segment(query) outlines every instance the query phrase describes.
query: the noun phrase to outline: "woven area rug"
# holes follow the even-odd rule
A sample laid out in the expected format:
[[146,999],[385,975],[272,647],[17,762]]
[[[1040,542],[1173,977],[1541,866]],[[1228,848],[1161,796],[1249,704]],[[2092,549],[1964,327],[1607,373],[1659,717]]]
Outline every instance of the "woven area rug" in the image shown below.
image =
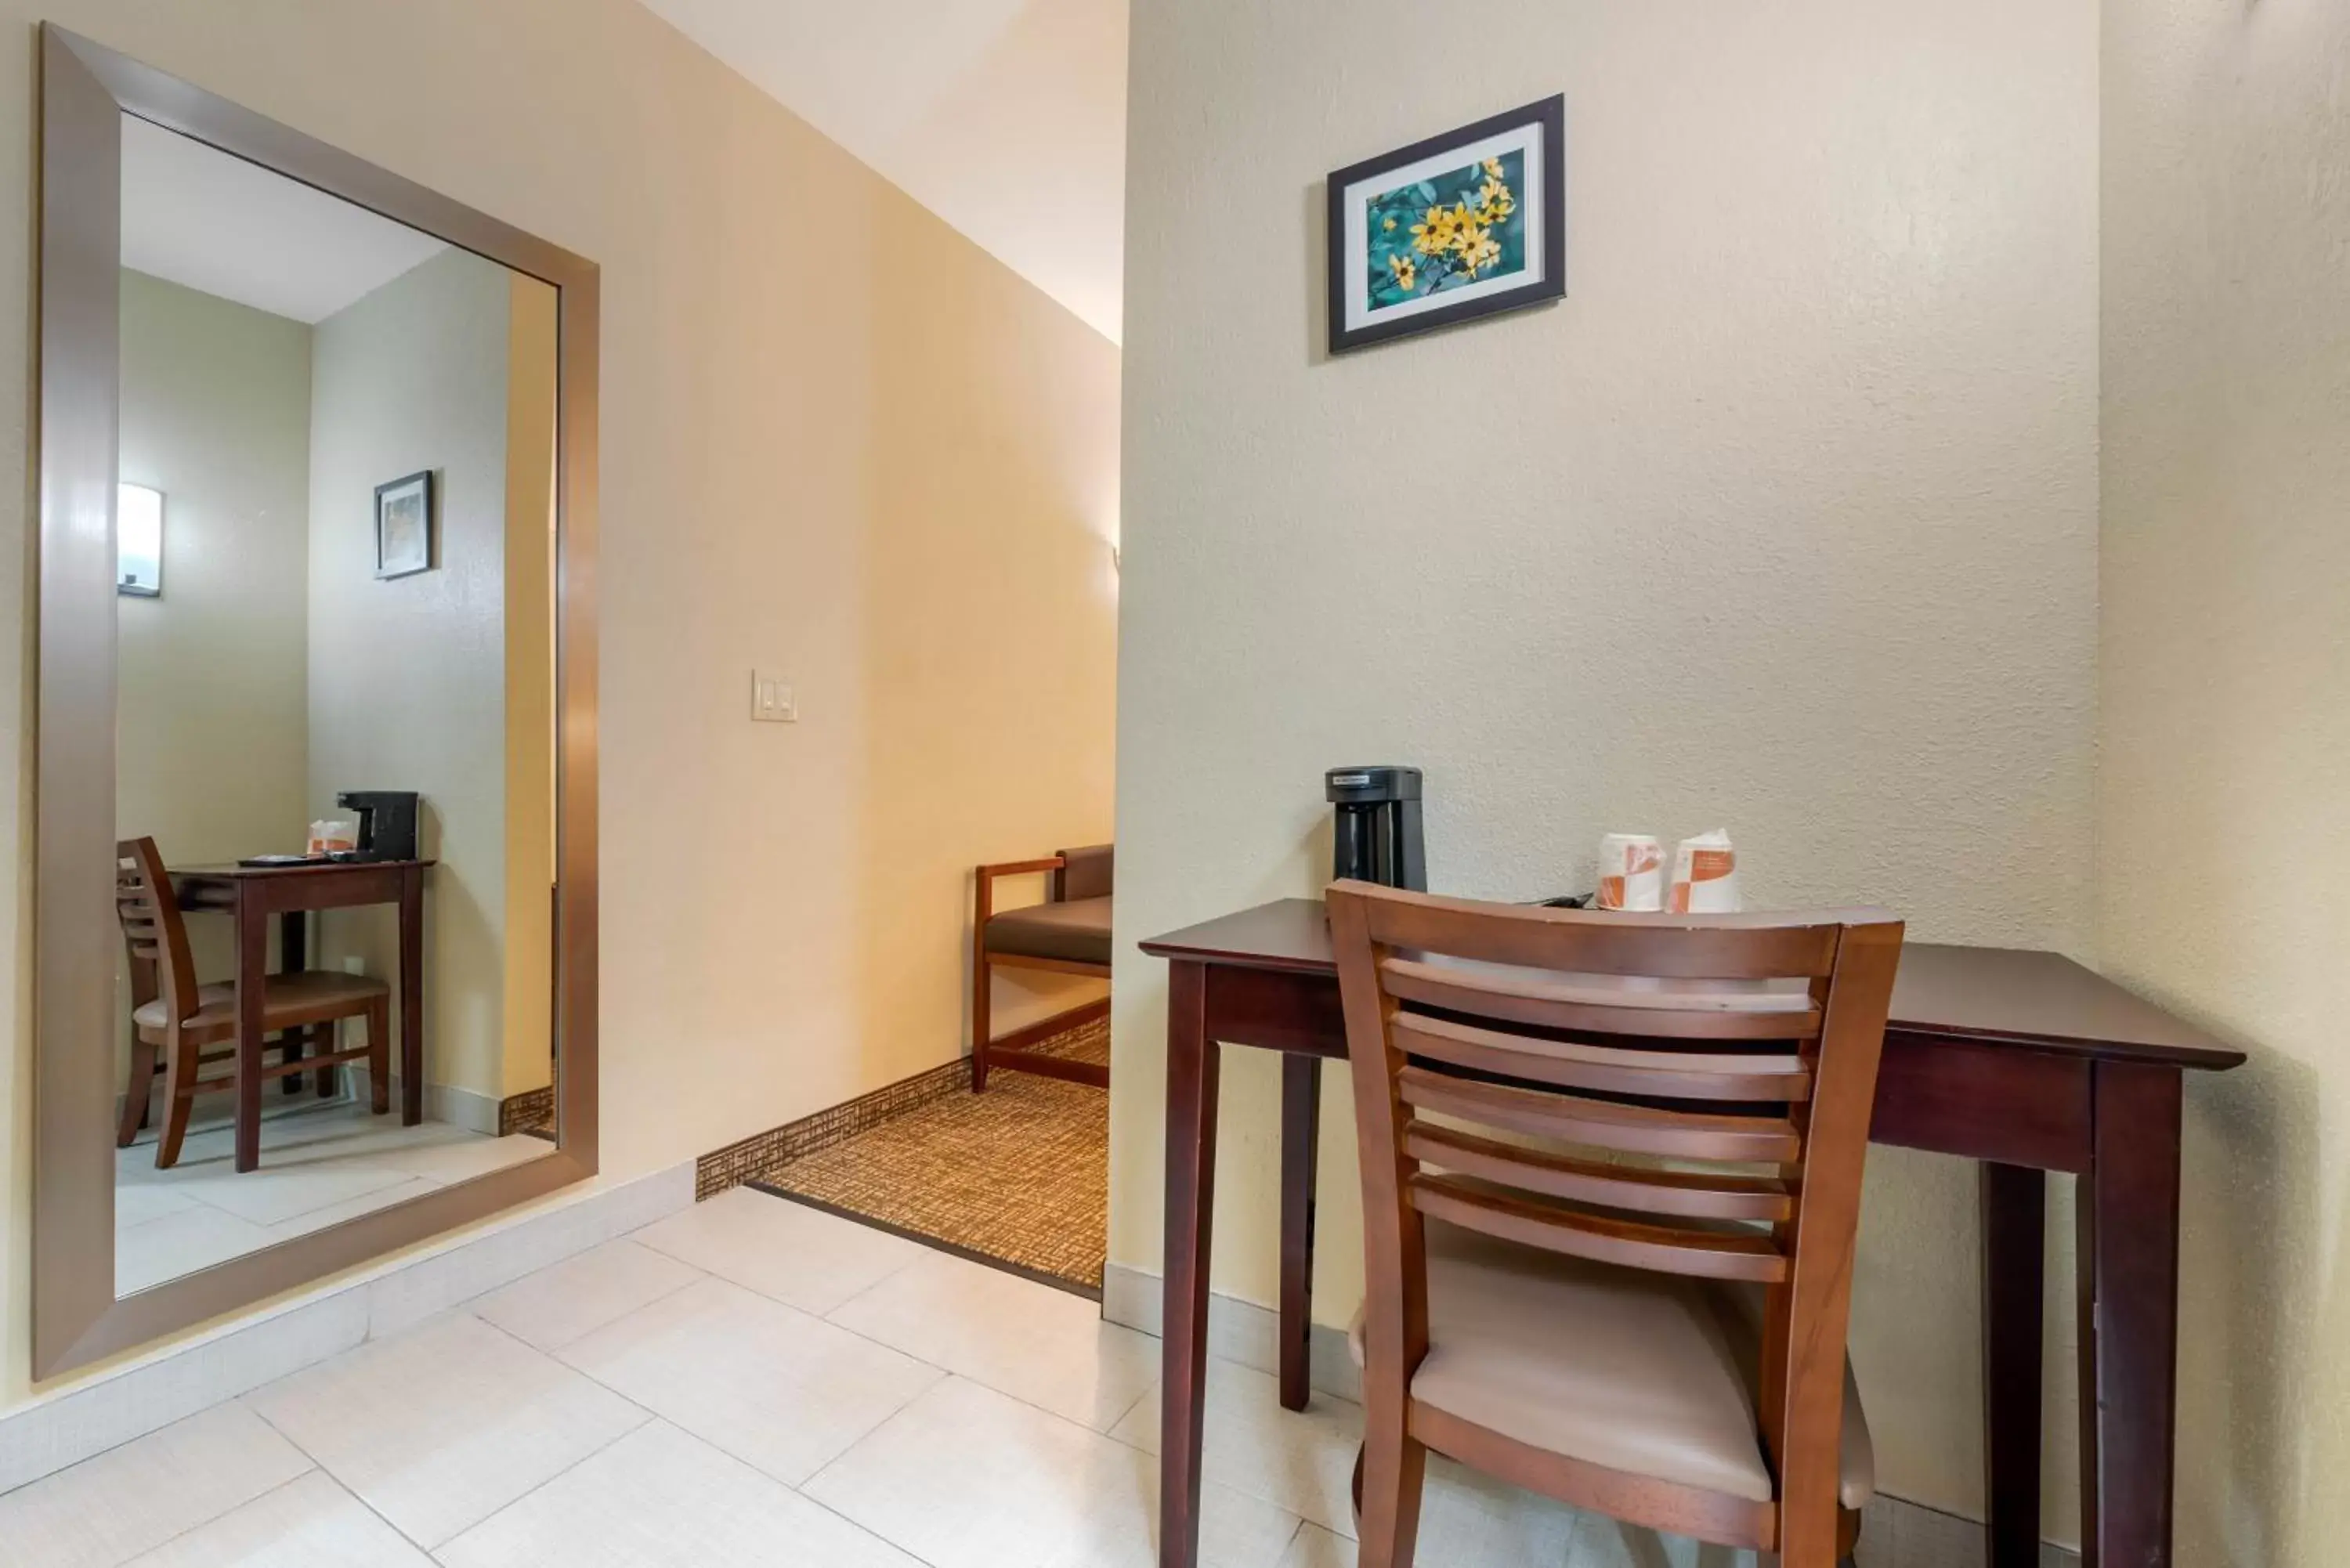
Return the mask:
[[[999,1069],[982,1096],[962,1088],[916,1106],[830,1146],[752,1174],[751,1184],[1097,1298],[1107,1251],[1107,1093],[1101,1088]],[[1035,1048],[1053,1054],[1107,1063],[1108,1025],[1098,1020]]]

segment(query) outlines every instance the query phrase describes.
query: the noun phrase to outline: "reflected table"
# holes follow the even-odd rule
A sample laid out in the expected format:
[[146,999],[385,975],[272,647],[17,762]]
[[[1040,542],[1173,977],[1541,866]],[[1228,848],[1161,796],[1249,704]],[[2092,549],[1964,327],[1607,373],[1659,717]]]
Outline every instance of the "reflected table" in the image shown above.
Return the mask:
[[[2069,960],[2045,951],[1906,944],[1887,1024],[1870,1139],[1981,1162],[1989,1558],[1994,1568],[2035,1568],[2039,1559],[2042,1303],[2045,1172],[2077,1174],[2083,1503],[2087,1562],[2164,1568],[2171,1560],[2180,1131],[2184,1072],[2237,1067],[2242,1054]],[[1282,1403],[1301,1409],[1307,1399],[1315,1168],[1321,1058],[1345,1058],[1346,1038],[1326,918],[1318,898],[1263,905],[1139,944],[1169,963],[1160,1555],[1161,1568],[1191,1568],[1197,1563],[1211,1237],[1222,1044],[1284,1052],[1279,1367]]]
[[385,904],[398,907],[398,1035],[402,1125],[414,1126],[422,1120],[422,891],[424,872],[435,862],[419,859],[257,867],[231,865],[172,867],[170,873],[182,910],[225,912],[234,920],[238,1015],[234,1164],[239,1173],[259,1168],[263,1011],[269,919],[276,916],[281,923],[281,968],[290,974],[307,966],[307,916],[313,911]]

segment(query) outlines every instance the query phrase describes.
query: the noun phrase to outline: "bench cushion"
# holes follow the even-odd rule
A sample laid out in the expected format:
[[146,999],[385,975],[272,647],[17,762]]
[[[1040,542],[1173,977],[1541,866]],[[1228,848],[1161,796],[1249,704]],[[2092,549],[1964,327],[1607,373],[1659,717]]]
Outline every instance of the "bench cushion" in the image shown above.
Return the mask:
[[996,914],[986,924],[985,941],[988,952],[1107,966],[1111,963],[1111,898],[1102,897],[1042,904]]

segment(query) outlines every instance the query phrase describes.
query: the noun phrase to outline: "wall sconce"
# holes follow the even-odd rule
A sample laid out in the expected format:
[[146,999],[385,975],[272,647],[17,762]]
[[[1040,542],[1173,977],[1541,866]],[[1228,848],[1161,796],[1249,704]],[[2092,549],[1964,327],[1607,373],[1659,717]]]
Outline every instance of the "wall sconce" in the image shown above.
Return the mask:
[[161,595],[163,495],[158,489],[130,483],[118,484],[118,594],[158,598]]

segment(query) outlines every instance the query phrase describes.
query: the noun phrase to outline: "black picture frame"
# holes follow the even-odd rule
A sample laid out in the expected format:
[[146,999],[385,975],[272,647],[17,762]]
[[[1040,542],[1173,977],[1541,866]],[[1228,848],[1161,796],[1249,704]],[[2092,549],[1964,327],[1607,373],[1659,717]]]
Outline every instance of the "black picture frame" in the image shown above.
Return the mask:
[[[390,580],[431,570],[438,559],[437,491],[433,472],[426,469],[376,486],[374,493],[375,576],[379,580]],[[421,554],[408,541],[386,539],[387,504],[397,505],[412,494],[420,497],[421,511]]]
[[[1565,291],[1565,98],[1563,93],[1332,171],[1326,178],[1327,346],[1334,356],[1405,337],[1564,297]],[[1527,249],[1539,258],[1539,275],[1516,286],[1477,286],[1449,305],[1413,301],[1409,313],[1382,318],[1368,309],[1349,323],[1355,290],[1367,272],[1367,245],[1358,251],[1349,237],[1350,191],[1456,149],[1463,151],[1514,131],[1529,131],[1528,145],[1540,147],[1541,170],[1525,200],[1538,203],[1540,239]],[[1442,294],[1430,294],[1427,301],[1443,300]]]

